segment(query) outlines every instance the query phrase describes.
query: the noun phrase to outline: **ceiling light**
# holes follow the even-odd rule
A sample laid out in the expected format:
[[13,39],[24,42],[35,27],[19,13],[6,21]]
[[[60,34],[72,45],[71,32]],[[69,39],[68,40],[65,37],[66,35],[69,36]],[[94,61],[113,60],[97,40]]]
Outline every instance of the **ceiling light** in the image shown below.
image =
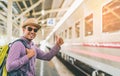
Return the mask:
[[40,22],[43,24],[46,22],[43,20]]
[[42,15],[45,15],[45,11],[43,9],[41,12]]

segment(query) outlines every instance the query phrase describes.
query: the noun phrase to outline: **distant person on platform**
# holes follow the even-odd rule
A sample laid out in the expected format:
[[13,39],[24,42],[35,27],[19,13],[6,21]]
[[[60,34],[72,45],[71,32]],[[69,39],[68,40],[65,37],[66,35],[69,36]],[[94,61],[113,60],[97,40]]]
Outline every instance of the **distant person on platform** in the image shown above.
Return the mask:
[[36,47],[32,41],[36,36],[37,32],[41,27],[37,22],[38,21],[34,18],[29,18],[23,22],[22,28],[23,32],[23,36],[19,39],[23,39],[27,44],[27,47],[28,45],[30,49],[26,48],[25,47],[20,41],[15,42],[11,47],[9,51],[9,52],[6,64],[6,68],[8,72],[11,72],[16,70],[20,70],[21,72],[21,74],[16,76],[35,76],[35,64],[36,58],[49,61],[50,60],[59,52],[60,48],[60,47],[64,42],[62,38],[57,37],[55,46],[53,48],[52,47],[48,53],[43,52],[40,48]]

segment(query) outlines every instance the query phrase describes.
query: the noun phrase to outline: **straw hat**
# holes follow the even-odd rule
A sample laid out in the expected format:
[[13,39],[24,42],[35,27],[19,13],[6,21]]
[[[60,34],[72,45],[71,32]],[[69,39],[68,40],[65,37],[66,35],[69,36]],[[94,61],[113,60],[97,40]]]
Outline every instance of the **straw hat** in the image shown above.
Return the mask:
[[22,28],[26,27],[27,26],[32,25],[38,28],[39,30],[41,27],[38,23],[37,19],[33,18],[29,18],[23,22]]

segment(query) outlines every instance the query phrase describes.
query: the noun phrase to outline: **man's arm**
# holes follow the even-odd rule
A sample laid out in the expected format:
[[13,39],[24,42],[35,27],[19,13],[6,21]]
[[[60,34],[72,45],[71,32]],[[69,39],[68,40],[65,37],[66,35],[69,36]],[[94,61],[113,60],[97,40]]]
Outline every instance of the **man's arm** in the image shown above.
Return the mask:
[[37,53],[37,57],[38,59],[47,60],[49,61],[50,60],[59,52],[60,48],[60,46],[56,44],[53,48],[52,47],[50,51],[46,53],[41,50],[38,48],[36,49]]
[[63,39],[57,36],[56,37],[56,43],[54,47],[50,49],[51,50],[47,53],[45,53],[39,49],[37,49],[37,58],[45,60],[50,60],[59,52],[60,48],[60,46],[64,43]]

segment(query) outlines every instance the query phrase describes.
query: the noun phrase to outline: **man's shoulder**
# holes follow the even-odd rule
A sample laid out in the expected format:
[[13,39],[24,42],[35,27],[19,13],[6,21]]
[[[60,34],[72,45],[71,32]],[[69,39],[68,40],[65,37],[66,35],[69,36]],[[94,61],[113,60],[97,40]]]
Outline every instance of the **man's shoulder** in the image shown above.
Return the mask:
[[19,40],[15,40],[15,41],[11,43],[11,46],[18,47],[24,47],[23,42]]

